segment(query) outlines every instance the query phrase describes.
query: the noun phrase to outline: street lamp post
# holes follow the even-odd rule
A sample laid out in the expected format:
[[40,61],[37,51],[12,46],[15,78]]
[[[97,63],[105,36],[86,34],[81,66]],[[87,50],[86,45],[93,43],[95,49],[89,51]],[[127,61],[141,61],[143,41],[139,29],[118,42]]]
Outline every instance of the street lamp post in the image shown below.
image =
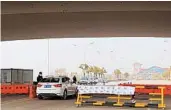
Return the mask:
[[170,81],[171,79],[171,65],[170,67]]
[[[85,45],[84,54],[84,64],[86,64],[86,54],[87,46],[94,44],[94,42],[92,42],[87,45]],[[77,46],[78,48],[78,45],[74,44],[73,45],[73,46]]]
[[89,45],[93,45],[95,43],[93,42],[89,43],[89,44],[85,46],[84,57],[84,62],[86,65],[86,53],[87,55],[86,51],[87,53],[87,48]]
[[111,64],[112,66],[113,64],[113,54],[114,50],[112,50],[111,49],[110,54],[111,62],[110,60]]
[[112,49],[110,52],[111,56],[111,61],[112,59],[112,57],[113,53],[112,55],[113,51]]
[[49,51],[50,53],[49,48],[49,38],[48,41],[48,56],[47,54],[48,58],[47,57],[48,62],[47,60],[48,66],[48,76],[49,74],[49,66],[50,68],[49,59],[49,53],[50,55]]
[[[89,43],[89,44],[85,46],[84,53],[84,62],[86,65],[86,52],[87,48],[89,45],[93,45],[95,43],[93,42]],[[74,44],[72,45],[75,46],[80,47],[78,45]]]

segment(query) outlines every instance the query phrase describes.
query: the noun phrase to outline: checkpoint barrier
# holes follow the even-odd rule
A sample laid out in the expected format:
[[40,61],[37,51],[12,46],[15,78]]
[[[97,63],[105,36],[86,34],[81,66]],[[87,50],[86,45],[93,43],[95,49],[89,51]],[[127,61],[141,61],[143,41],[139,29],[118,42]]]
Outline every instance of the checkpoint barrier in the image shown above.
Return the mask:
[[[84,105],[82,104],[87,104],[103,106],[107,106],[122,107],[126,106],[127,107],[135,107],[140,108],[140,107],[157,108],[164,108],[162,109],[166,108],[166,106],[164,102],[164,91],[165,87],[157,87],[156,89],[160,90],[160,93],[149,93],[148,98],[146,98],[147,101],[151,101],[149,103],[145,102],[146,103],[140,102],[138,102],[135,97],[132,97],[135,95],[131,94],[125,94],[127,95],[121,94],[118,92],[115,93],[109,92],[109,94],[102,94],[96,93],[96,95],[99,94],[99,96],[104,95],[105,101],[103,100],[104,101],[95,100],[91,100],[89,99],[93,99],[95,93],[92,94],[87,92],[88,93],[79,92],[79,87],[78,90],[78,94],[77,99],[75,103],[77,107]],[[136,88],[146,88],[143,86],[136,86]],[[153,96],[160,96],[157,98],[153,98]],[[112,99],[112,101],[108,101],[108,99]],[[156,101],[157,101],[157,103],[153,103]],[[123,87],[125,86],[121,86],[119,87]],[[129,91],[128,88],[127,90]],[[88,99],[90,100],[85,100]],[[133,101],[135,101],[136,99],[136,102]]]
[[11,85],[1,85],[1,94],[13,94],[15,90],[15,87]]
[[135,92],[138,93],[142,93],[146,94],[151,93],[160,93],[160,90],[155,88],[160,87],[165,87],[164,94],[165,95],[171,95],[171,85],[149,85],[145,84],[147,85],[139,84],[120,84],[120,86],[130,86],[134,87],[139,86],[144,86],[144,88],[136,88]]
[[36,98],[36,85],[30,85],[29,98],[31,99]]
[[28,94],[29,92],[29,86],[27,85],[22,84],[20,85],[14,85],[14,93],[17,94]]
[[1,94],[28,94],[29,92],[29,85],[25,84],[15,84],[13,85],[1,85]]
[[1,88],[1,94],[28,94],[29,96],[29,98],[36,98],[36,85],[22,84],[16,84],[14,85],[2,85],[0,86]]
[[[157,93],[148,91],[149,93],[148,92],[149,98],[148,96],[147,100],[151,101],[151,102],[145,105],[146,104],[143,104],[147,107],[160,108],[166,108],[166,106],[164,102],[164,93],[165,87],[157,86],[136,86],[135,85],[136,89],[141,89],[139,90],[146,89],[153,89],[153,90],[158,92],[155,92]],[[159,102],[157,103],[152,103],[155,101]],[[134,92],[138,92],[140,91],[136,91]],[[156,97],[157,95],[157,99]]]

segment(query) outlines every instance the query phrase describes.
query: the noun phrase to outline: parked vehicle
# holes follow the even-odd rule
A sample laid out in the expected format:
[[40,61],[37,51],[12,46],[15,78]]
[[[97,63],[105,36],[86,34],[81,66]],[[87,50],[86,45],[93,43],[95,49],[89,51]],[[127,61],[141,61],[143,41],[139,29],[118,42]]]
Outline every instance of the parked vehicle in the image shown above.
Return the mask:
[[65,76],[59,76],[57,77],[49,77],[45,78],[38,83],[37,86],[37,95],[39,99],[43,99],[45,97],[54,97],[58,96],[64,99],[64,100],[67,99],[67,96],[74,95],[78,94],[77,93],[76,84],[72,83],[72,81],[70,80],[71,79]]
[[92,85],[96,85],[98,83],[105,83],[106,82],[105,79],[101,78],[96,78],[90,77],[92,78],[82,77],[79,82],[80,85],[88,85],[86,84]]
[[88,78],[84,77],[82,77],[78,83],[78,84],[82,85],[86,85],[90,83],[90,80]]
[[98,79],[93,78],[89,78],[90,84],[92,85],[96,85],[98,83]]

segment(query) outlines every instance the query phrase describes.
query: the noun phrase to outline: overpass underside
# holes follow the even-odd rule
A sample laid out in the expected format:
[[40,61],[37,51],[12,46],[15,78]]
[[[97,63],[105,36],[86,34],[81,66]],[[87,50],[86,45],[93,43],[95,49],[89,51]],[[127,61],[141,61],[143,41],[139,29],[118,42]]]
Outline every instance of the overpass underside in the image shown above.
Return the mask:
[[14,40],[35,39],[54,38],[73,38],[96,37],[171,37],[171,2],[1,2],[2,7],[1,24],[1,41]]

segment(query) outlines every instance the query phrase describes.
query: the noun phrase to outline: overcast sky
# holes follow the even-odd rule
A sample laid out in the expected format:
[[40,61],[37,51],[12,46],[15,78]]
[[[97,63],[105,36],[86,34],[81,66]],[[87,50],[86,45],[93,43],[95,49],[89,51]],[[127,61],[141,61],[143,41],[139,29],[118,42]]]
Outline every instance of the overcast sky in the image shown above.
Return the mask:
[[[131,72],[133,69],[133,63],[138,62],[143,64],[143,68],[147,68],[154,65],[162,67],[167,67],[171,66],[171,39],[161,38],[79,38],[79,39],[76,38],[72,39],[49,39],[49,64],[50,62],[49,69],[51,74],[53,74],[56,68],[65,68],[69,72],[80,72],[79,65],[84,62],[90,65],[96,65],[101,67],[105,67],[110,74],[114,69],[120,68],[119,69],[124,72]],[[1,54],[2,64],[1,68],[19,68],[34,69],[34,76],[36,76],[40,70],[46,75],[48,72],[48,40],[45,39],[41,40],[26,40],[2,42],[1,47],[2,56]]]

